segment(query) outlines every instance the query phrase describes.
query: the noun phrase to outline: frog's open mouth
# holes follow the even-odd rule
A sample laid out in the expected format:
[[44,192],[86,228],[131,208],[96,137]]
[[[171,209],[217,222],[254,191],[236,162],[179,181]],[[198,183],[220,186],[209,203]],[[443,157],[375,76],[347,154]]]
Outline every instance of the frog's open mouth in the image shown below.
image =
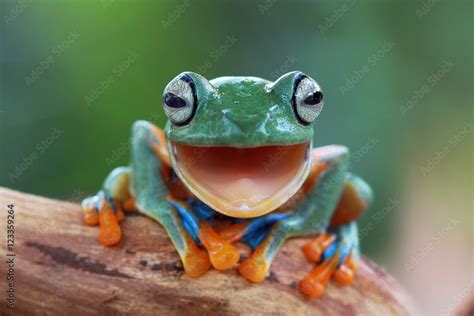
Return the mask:
[[291,145],[276,145],[247,148],[239,148],[224,146],[205,147],[171,143],[171,158],[175,164],[177,173],[187,186],[197,197],[217,211],[226,215],[234,217],[255,217],[271,212],[280,206],[296,193],[306,179],[311,166],[311,156],[309,152],[311,148],[311,142]]

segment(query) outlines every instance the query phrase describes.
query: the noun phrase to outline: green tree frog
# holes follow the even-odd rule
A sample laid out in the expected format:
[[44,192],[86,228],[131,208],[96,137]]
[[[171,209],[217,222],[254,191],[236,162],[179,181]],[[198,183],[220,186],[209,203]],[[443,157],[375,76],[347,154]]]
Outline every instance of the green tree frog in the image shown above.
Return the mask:
[[[255,77],[221,77],[211,80],[192,72],[181,73],[164,88],[162,103],[168,122],[163,130],[146,121],[138,121],[132,126],[130,166],[117,168],[108,175],[98,193],[82,202],[85,224],[100,226],[99,241],[108,247],[117,244],[122,236],[120,225],[125,213],[136,210],[158,221],[166,230],[182,261],[186,274],[196,278],[212,268],[226,270],[238,264],[240,275],[257,284],[266,278],[272,261],[285,239],[296,236],[315,236],[302,249],[306,257],[315,264],[315,268],[301,280],[299,287],[307,296],[316,297],[322,295],[328,280],[332,278],[342,284],[351,284],[360,255],[356,221],[360,213],[367,209],[372,199],[372,190],[361,178],[348,172],[349,151],[345,146],[335,145],[313,148],[314,124],[323,107],[323,94],[317,81],[298,71],[285,74],[274,82]],[[246,243],[253,249],[251,256],[240,263],[240,252],[233,244],[240,241]]]

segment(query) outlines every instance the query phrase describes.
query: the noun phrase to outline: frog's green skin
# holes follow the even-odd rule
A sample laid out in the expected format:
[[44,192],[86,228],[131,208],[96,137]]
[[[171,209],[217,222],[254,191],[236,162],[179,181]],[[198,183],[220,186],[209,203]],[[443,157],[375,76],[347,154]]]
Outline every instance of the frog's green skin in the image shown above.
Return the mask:
[[283,77],[271,88],[272,83],[263,79],[252,77],[222,77],[209,81],[213,88],[205,84],[198,84],[207,80],[197,74],[189,73],[190,77],[195,78],[197,94],[200,96],[198,109],[192,123],[182,127],[175,127],[169,120],[165,129],[167,139],[175,142],[196,145],[202,145],[217,146],[224,145],[236,147],[253,147],[267,145],[278,145],[302,143],[313,139],[313,126],[304,126],[298,122],[291,106],[284,106],[291,98],[294,75],[289,74]]
[[[313,149],[302,162],[302,173],[294,188],[285,188],[291,194],[304,192],[281,216],[282,200],[270,200],[268,209],[260,207],[257,214],[240,210],[231,210],[214,203],[214,198],[199,194],[199,183],[191,185],[176,160],[174,143],[197,147],[218,147],[222,146],[245,149],[273,145],[311,144],[314,136],[314,123],[306,121],[295,112],[295,97],[302,80],[310,80],[310,89],[319,90],[319,86],[310,78],[299,72],[292,72],[282,76],[274,83],[256,77],[222,77],[210,81],[195,73],[187,72],[181,74],[170,82],[165,91],[181,96],[180,84],[186,87],[181,100],[187,100],[186,106],[197,100],[195,112],[166,112],[171,117],[164,130],[167,144],[163,144],[159,129],[144,121],[138,121],[133,125],[131,142],[132,161],[130,166],[117,168],[106,178],[102,190],[95,196],[84,201],[83,208],[89,224],[97,224],[92,212],[99,211],[99,217],[112,217],[109,227],[106,220],[101,221],[101,242],[109,245],[118,242],[121,234],[113,215],[121,217],[120,205],[133,198],[139,211],[157,220],[167,231],[182,259],[186,272],[193,277],[205,272],[211,264],[218,269],[227,269],[239,260],[237,249],[223,239],[211,239],[213,218],[206,217],[199,210],[210,208],[197,200],[197,196],[203,196],[203,202],[214,207],[214,211],[235,217],[246,217],[248,226],[242,239],[256,249],[251,257],[240,263],[239,269],[242,275],[253,282],[262,282],[279,248],[288,237],[327,233],[304,248],[306,256],[330,267],[324,273],[334,274],[343,283],[350,283],[355,264],[360,256],[356,225],[354,221],[359,213],[367,208],[372,199],[371,190],[363,180],[347,172],[349,155],[347,148],[343,146],[329,146]],[[194,200],[182,201],[170,195],[169,187],[162,175],[168,164],[186,187],[195,194]],[[311,296],[320,296],[325,285],[322,274],[315,272],[308,275],[300,284],[302,291]],[[317,180],[308,190],[298,190],[304,181]],[[321,259],[314,255],[319,246],[323,253]],[[278,214],[268,213],[278,208]],[[203,249],[202,245],[208,250],[209,256]],[[324,242],[331,246],[325,249]],[[285,200],[292,198],[284,195]],[[336,236],[332,243],[331,236]]]

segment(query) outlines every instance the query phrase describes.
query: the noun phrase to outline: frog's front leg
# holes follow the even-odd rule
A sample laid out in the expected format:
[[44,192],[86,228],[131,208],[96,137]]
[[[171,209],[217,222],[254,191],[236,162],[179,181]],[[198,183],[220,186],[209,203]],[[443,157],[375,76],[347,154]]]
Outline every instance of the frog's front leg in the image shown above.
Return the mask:
[[[302,279],[299,285],[302,292],[311,297],[318,297],[322,295],[328,282],[331,277],[340,284],[345,285],[353,284],[352,283],[356,266],[360,256],[359,243],[356,223],[353,221],[347,224],[335,227],[332,227],[328,230],[329,234],[323,234],[323,236],[329,236],[332,240],[329,244],[327,242],[320,258],[315,260],[307,255],[308,260],[317,262],[316,267]],[[314,241],[309,244],[314,245]]]
[[336,208],[332,216],[326,233],[320,235],[314,240],[305,245],[303,249],[308,260],[318,263],[317,267],[304,278],[300,283],[301,290],[307,295],[316,297],[322,295],[329,278],[333,277],[335,281],[343,285],[347,285],[352,284],[357,263],[360,257],[359,240],[355,221],[362,211],[367,209],[372,201],[372,191],[366,182],[361,178],[351,174],[347,174],[345,178],[344,187],[343,191]]
[[[350,217],[343,206],[354,201],[344,201],[345,194],[340,194],[346,191],[348,156],[348,150],[341,146],[327,146],[313,150],[313,169],[307,182],[311,185],[306,187],[305,195],[293,209],[292,215],[276,224],[265,239],[250,257],[240,265],[239,269],[242,275],[253,282],[259,282],[263,281],[268,271],[270,264],[281,245],[288,237],[326,232],[331,222],[342,221],[344,216]],[[352,240],[352,233],[347,233],[354,230],[347,228],[338,228],[332,232],[337,236],[330,234],[324,235],[320,239],[322,246],[327,245],[327,251],[322,254],[324,262],[331,258],[331,254],[337,254],[338,250],[347,252],[346,242],[341,240]],[[330,277],[334,268],[339,266],[340,262],[334,259],[319,270],[330,271]],[[344,209],[344,215],[332,220],[335,209]],[[358,253],[357,244],[352,244],[354,250]],[[316,275],[315,271],[312,276]]]
[[211,266],[208,254],[198,246],[184,228],[183,221],[176,208],[171,205],[168,199],[169,193],[165,183],[162,177],[163,165],[163,158],[160,149],[163,149],[164,144],[161,130],[149,123],[144,121],[137,121],[132,128],[132,166],[133,172],[132,187],[135,197],[137,207],[140,211],[156,220],[164,227],[178,252],[183,263],[184,268],[187,275],[194,277],[201,275],[207,271]]
[[217,233],[214,230],[208,222],[212,222],[214,217],[215,213],[211,208],[198,200],[188,199],[188,201],[177,200],[170,196],[168,198],[171,205],[176,208],[182,219],[185,229],[196,243],[201,243],[208,252],[212,266],[219,270],[225,270],[230,268],[240,260],[240,254],[239,250]]
[[[199,276],[208,270],[212,264],[216,269],[223,270],[230,268],[241,258],[239,250],[222,239],[205,220],[194,214],[194,210],[188,203],[173,196],[166,186],[162,177],[163,173],[163,164],[169,164],[169,156],[166,149],[164,136],[162,130],[147,122],[136,122],[133,128],[132,144],[133,166],[134,173],[132,187],[135,194],[136,202],[139,210],[157,220],[167,231],[181,257],[186,273],[191,276]],[[208,252],[199,248],[197,243],[201,243]]]

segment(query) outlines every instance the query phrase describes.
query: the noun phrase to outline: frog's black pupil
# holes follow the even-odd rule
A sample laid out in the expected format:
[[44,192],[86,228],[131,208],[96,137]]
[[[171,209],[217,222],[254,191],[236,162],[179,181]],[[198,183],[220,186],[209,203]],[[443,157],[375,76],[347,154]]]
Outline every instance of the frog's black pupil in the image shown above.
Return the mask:
[[304,103],[308,105],[314,105],[318,104],[322,101],[323,97],[323,96],[322,92],[318,91],[315,92],[309,96],[304,100]]
[[175,108],[181,108],[186,106],[186,101],[182,98],[170,92],[169,92],[165,94],[164,99],[165,104],[170,107]]

